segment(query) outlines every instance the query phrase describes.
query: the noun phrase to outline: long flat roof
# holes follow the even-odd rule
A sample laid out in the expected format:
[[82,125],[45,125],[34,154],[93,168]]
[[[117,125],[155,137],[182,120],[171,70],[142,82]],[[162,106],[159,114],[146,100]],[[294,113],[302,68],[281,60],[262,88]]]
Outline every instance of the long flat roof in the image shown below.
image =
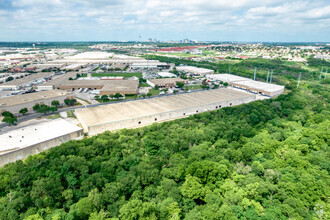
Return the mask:
[[67,73],[60,76],[47,82],[40,85],[38,86],[49,86],[56,85],[69,81],[69,78],[75,78],[77,74],[77,72],[67,72]]
[[25,94],[19,95],[15,95],[13,96],[0,98],[0,108],[3,107],[13,106],[27,103],[35,101],[42,100],[59,97],[62,96],[69,94],[67,91],[61,90],[51,90],[47,91],[43,91]]
[[211,74],[213,75],[208,75],[205,77],[210,78],[217,80],[233,82],[242,81],[246,81],[251,80],[251,79],[235,75],[229,74]]
[[73,124],[62,119],[57,119],[55,120],[43,122],[13,130],[0,134],[0,154],[1,154],[33,145],[39,143],[74,132],[81,130],[81,128]]
[[32,82],[32,81],[40,79],[45,77],[49,77],[53,75],[54,75],[54,73],[46,72],[42,72],[34,74],[33,74],[26,76],[22,78],[11,80],[13,81],[6,82],[0,85],[0,87],[6,85],[6,86],[10,85],[17,86],[22,85],[26,83]]
[[212,71],[214,72],[214,70],[210,69],[197,67],[193,66],[179,66],[175,68],[180,71],[188,71],[197,73],[201,74],[199,73],[206,73]]
[[284,89],[284,86],[273,84],[267,83],[251,80],[247,81],[244,81],[234,82],[235,85],[247,86],[251,88],[262,90],[270,92],[273,92],[278,91]]
[[59,86],[66,86],[71,87],[69,86],[76,87],[88,87],[92,88],[96,86],[103,86],[101,90],[102,91],[128,91],[137,90],[139,84],[138,80],[87,80],[81,79],[83,80],[69,80],[60,84],[56,85]]
[[76,110],[76,114],[78,114],[80,119],[82,119],[87,126],[91,126],[108,123],[140,117],[183,109],[187,108],[196,107],[213,103],[232,100],[245,97],[256,96],[254,95],[228,89],[216,89],[213,90],[189,93],[182,94],[149,99],[146,99],[128,102],[118,103],[90,108],[80,109]]
[[180,78],[162,78],[158,79],[149,79],[149,81],[155,84],[161,84],[170,83],[174,83],[183,81],[187,81],[189,80],[185,80]]

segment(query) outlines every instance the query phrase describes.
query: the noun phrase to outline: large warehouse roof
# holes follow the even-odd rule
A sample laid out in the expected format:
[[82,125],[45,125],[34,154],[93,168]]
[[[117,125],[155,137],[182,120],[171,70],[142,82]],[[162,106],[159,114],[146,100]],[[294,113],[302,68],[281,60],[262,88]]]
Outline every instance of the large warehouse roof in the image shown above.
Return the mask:
[[139,80],[69,80],[67,81],[56,85],[56,87],[65,88],[72,88],[76,87],[81,88],[93,88],[97,87],[101,88],[101,91],[108,92],[114,92],[121,91],[119,92],[128,91],[137,91],[139,82],[137,81]]
[[40,123],[9,131],[4,133],[0,135],[0,155],[4,153],[8,152],[33,145],[39,143],[46,141],[74,132],[81,130],[81,128],[62,119],[58,119],[54,120]]
[[247,81],[242,81],[233,83],[237,86],[238,85],[239,85],[248,87],[254,89],[261,90],[269,92],[274,92],[285,89],[284,88],[284,86],[282,86],[274,84],[267,83],[256,81],[251,80]]
[[206,78],[210,80],[216,80],[230,83],[232,82],[245,81],[252,80],[250,79],[230,74],[213,74],[211,75],[207,75]]
[[68,94],[68,92],[63,90],[50,90],[48,91],[44,91],[32,93],[25,94],[12,96],[8,97],[0,98],[0,107],[7,106],[13,106],[31,102],[40,100],[41,101],[47,99],[49,99],[63,96]]
[[13,81],[6,82],[0,85],[0,87],[6,85],[13,85],[18,86],[35,81],[36,80],[49,77],[55,74],[53,73],[42,72],[40,73],[32,74],[28,76],[26,76],[22,78],[11,80]]
[[250,97],[255,95],[249,94],[227,89],[219,89],[215,90],[189,93],[158,98],[147,99],[128,102],[112,104],[104,106],[95,107],[76,110],[77,117],[88,127],[103,124],[141,117],[167,112],[206,105],[223,101],[226,101],[238,99],[245,97]]
[[179,66],[175,68],[179,71],[183,71],[191,73],[203,75],[206,74],[210,74],[214,73],[214,70],[203,68],[196,67],[192,66]]

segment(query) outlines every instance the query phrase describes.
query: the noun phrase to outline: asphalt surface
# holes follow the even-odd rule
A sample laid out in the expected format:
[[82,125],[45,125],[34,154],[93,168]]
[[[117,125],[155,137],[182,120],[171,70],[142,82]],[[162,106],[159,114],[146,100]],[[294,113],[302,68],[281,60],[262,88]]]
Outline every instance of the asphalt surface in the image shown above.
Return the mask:
[[[122,100],[114,102],[101,103],[88,105],[84,106],[77,106],[62,108],[55,112],[47,114],[47,116],[57,114],[61,112],[65,112],[67,111],[79,109],[84,108],[90,108],[99,106],[115,104],[119,103],[128,102],[145,99],[151,99],[159,97],[169,96],[178,95],[186,92],[180,92],[178,93],[168,94],[153,96],[152,97],[140,98],[126,100]],[[45,114],[41,113],[34,113],[30,112],[32,113],[27,113],[26,115],[17,117],[17,122],[19,125],[19,123],[45,116]],[[0,128],[2,128],[9,125],[2,123],[0,124]],[[199,89],[197,90],[193,90],[190,92],[196,92],[203,91],[203,89]]]

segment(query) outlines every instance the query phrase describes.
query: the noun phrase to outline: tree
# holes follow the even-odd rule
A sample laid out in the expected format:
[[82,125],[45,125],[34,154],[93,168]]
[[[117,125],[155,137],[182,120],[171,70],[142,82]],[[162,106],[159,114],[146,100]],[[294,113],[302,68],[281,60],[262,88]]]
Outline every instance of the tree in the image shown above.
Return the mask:
[[225,86],[223,87],[227,87],[229,85],[226,81],[223,85]]
[[38,112],[38,111],[40,108],[40,104],[36,104],[33,106],[33,110],[36,112]]
[[94,97],[96,100],[100,98],[100,97],[101,96],[97,95]]
[[0,114],[4,117],[14,117],[14,116],[11,112],[7,111],[5,111]]
[[71,99],[66,99],[65,98],[64,103],[69,106],[73,106],[77,101],[77,100],[73,98]]
[[2,122],[7,123],[10,125],[14,125],[15,123],[16,121],[17,123],[17,117],[13,116],[14,117],[9,116],[5,116],[2,120]]
[[35,112],[36,110],[36,112],[45,114],[45,115],[50,112],[54,112],[58,110],[56,107],[52,107],[47,105],[42,104],[42,105],[37,104],[37,106],[36,104],[33,108]]
[[101,98],[102,101],[105,102],[110,99],[109,98],[107,95],[102,95]]
[[52,106],[58,107],[60,104],[61,103],[57,100],[53,100],[51,103]]
[[184,84],[185,83],[180,82],[176,82],[176,84],[179,88],[183,88]]
[[23,108],[18,112],[21,113],[23,115],[25,115],[28,111],[28,109],[27,108]]
[[118,99],[124,96],[119,93],[117,93],[113,96],[117,99]]

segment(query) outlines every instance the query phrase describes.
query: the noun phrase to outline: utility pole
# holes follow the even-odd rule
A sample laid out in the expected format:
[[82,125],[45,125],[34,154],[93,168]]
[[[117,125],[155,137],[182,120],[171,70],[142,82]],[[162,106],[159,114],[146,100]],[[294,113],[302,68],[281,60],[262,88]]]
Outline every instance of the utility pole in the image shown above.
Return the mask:
[[322,65],[321,72],[319,78],[320,79],[321,79],[323,71],[323,67]]
[[270,72],[268,68],[268,71],[267,76],[266,83],[268,83],[269,75]]
[[272,82],[273,70],[271,71],[270,80],[270,84]]
[[254,77],[254,82],[256,78],[256,72],[257,68],[255,66]]
[[297,85],[297,90],[299,87],[299,86],[301,78],[301,72],[300,72]]
[[328,69],[328,68],[327,66],[324,78],[325,81],[327,75]]

